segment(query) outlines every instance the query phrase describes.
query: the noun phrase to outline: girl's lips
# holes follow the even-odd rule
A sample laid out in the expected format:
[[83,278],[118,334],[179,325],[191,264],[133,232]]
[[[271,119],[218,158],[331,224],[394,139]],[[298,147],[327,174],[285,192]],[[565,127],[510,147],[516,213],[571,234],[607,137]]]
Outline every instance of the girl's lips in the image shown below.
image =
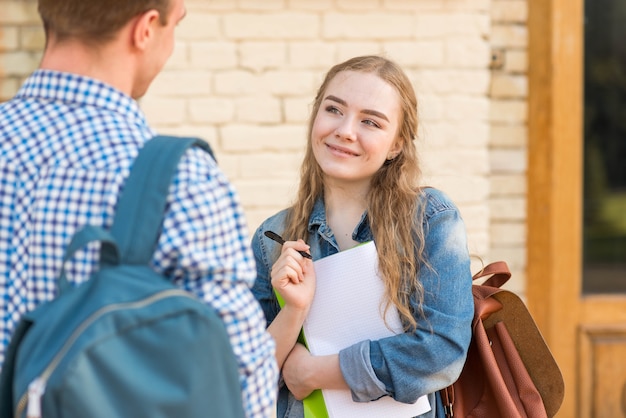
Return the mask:
[[326,145],[331,151],[349,155],[354,156],[358,156],[358,154],[349,149],[342,147],[330,144],[326,144]]

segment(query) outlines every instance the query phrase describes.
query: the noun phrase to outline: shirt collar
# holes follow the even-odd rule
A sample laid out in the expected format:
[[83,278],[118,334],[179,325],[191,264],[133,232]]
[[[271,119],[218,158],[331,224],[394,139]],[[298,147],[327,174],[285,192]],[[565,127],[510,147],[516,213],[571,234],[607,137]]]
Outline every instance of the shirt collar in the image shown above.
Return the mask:
[[28,77],[18,92],[16,97],[24,99],[34,98],[52,101],[61,101],[69,105],[84,106],[95,106],[119,113],[132,120],[139,125],[148,127],[147,122],[136,101],[126,94],[110,85],[95,79],[71,73],[42,69],[38,69]]

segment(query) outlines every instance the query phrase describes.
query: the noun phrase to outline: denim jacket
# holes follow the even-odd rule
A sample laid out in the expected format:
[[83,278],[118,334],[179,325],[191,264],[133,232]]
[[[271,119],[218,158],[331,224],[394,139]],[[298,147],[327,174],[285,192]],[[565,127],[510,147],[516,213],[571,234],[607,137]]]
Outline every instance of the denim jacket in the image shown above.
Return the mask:
[[[416,313],[417,330],[374,341],[363,341],[339,351],[339,360],[342,373],[351,390],[353,400],[357,402],[373,401],[383,396],[391,396],[399,402],[412,403],[422,396],[428,395],[432,410],[419,417],[428,418],[443,416],[440,399],[436,392],[454,382],[458,377],[464,364],[471,336],[471,323],[473,315],[472,281],[465,226],[456,206],[442,191],[428,187],[419,203],[426,205],[424,221],[425,257],[430,267],[420,266],[420,280],[424,288],[423,317]],[[276,243],[262,236],[267,229],[282,234],[287,211],[283,210],[262,223],[251,240],[257,267],[257,277],[253,290],[264,311],[269,325],[280,309],[271,285],[270,268],[280,252]],[[339,249],[332,232],[327,223],[323,200],[317,200],[308,224],[310,252],[315,260],[337,253]],[[303,417],[302,406],[282,384],[279,395],[277,417]],[[374,239],[364,214],[353,233],[353,239],[359,243]]]

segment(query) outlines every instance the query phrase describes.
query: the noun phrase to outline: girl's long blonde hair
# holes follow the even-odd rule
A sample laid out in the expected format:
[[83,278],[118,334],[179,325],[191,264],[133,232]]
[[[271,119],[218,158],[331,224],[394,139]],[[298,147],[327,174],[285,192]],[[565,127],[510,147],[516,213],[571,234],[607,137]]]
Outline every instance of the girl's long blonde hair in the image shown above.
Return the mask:
[[284,235],[290,239],[308,239],[308,222],[316,199],[324,197],[324,175],[313,154],[311,140],[312,127],[328,84],[341,71],[352,71],[375,74],[396,89],[400,96],[402,115],[397,140],[401,142],[401,152],[392,160],[388,160],[373,177],[368,197],[367,217],[377,246],[380,273],[385,280],[386,296],[385,312],[392,304],[397,308],[406,330],[414,330],[417,324],[410,304],[412,295],[416,295],[420,313],[423,299],[423,288],[419,280],[419,266],[424,260],[423,205],[419,204],[421,191],[418,185],[422,176],[414,141],[418,129],[417,100],[410,81],[398,64],[379,56],[363,56],[350,59],[331,68],[328,72],[315,97],[308,127],[308,140],[301,171],[301,179],[296,199],[288,214]]

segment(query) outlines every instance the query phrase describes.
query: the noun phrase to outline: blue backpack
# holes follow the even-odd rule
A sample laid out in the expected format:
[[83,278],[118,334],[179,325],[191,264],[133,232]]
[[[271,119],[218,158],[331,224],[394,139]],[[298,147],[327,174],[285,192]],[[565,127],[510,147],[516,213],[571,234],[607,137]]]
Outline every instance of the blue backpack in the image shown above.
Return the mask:
[[57,298],[22,316],[10,343],[0,378],[0,417],[91,418],[127,417],[131,418],[244,417],[237,365],[223,322],[213,310],[193,295],[175,286],[170,280],[156,273],[148,266],[159,236],[169,187],[179,160],[187,148],[194,145],[212,153],[205,141],[187,138],[157,137],[147,142],[134,163],[119,201],[111,231],[88,225],[74,235],[65,253],[64,263],[88,243],[98,241],[101,245],[99,269],[84,283],[76,287],[69,286],[63,271],[59,278],[59,293]]

